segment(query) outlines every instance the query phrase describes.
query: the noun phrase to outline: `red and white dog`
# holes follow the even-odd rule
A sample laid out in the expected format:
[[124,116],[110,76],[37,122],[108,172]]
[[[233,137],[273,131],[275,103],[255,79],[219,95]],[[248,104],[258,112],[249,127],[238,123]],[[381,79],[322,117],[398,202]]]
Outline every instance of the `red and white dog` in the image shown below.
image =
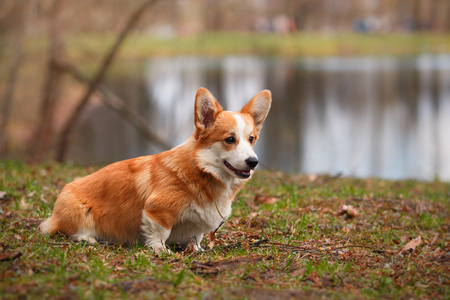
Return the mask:
[[184,144],[156,155],[139,157],[111,164],[90,175],[77,180],[65,186],[55,203],[53,214],[40,225],[42,232],[52,234],[58,231],[79,240],[84,240],[93,243],[98,240],[133,244],[137,242],[145,243],[156,251],[169,251],[165,246],[176,244],[184,247],[193,241],[195,250],[202,250],[200,244],[204,234],[214,230],[221,224],[223,215],[226,219],[231,214],[231,204],[236,194],[250,177],[258,162],[257,156],[252,149],[271,105],[271,93],[265,90],[257,94],[238,112],[224,111],[210,92],[201,87],[197,92],[195,102],[195,132]]

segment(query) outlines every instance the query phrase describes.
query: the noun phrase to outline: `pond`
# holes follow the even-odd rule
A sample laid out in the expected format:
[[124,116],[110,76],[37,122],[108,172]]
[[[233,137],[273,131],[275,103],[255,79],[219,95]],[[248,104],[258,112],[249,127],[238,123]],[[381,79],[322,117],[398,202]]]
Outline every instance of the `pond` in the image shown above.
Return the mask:
[[[114,67],[128,69],[122,75],[110,76],[106,84],[132,107],[148,120],[149,127],[173,147],[183,142],[193,132],[193,106],[196,89],[206,86],[226,110],[238,110],[260,90],[267,89],[272,91],[273,100],[272,107],[255,149],[262,163],[262,167],[296,173],[324,173],[363,177],[374,176],[389,179],[450,180],[450,55],[442,54],[403,58],[393,57],[342,57],[289,59],[285,58],[266,58],[249,56],[152,58],[134,65],[121,64]],[[95,102],[85,113],[75,135],[70,155],[71,159],[82,162],[108,162],[141,155],[158,153],[161,149],[146,140],[114,112]]]

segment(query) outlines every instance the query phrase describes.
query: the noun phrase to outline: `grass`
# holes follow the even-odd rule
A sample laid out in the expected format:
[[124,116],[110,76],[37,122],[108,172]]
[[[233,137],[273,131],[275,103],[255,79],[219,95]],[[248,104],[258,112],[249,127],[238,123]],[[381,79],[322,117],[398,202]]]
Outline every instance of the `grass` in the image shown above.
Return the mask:
[[[213,32],[193,36],[166,38],[159,38],[148,34],[134,33],[128,36],[121,48],[118,59],[140,59],[155,56],[181,56],[185,55],[204,56],[245,55],[292,57],[312,56],[316,57],[329,56],[389,55],[404,56],[418,55],[424,53],[431,54],[450,53],[450,34],[414,33],[364,34],[352,33],[327,34],[314,32],[303,32],[284,35],[278,34],[224,32]],[[68,34],[64,35],[64,57],[69,61],[78,63],[83,62],[98,62],[110,48],[116,38],[115,34],[110,32],[99,34],[90,33]],[[28,39],[26,45],[26,53],[32,57],[39,57],[45,54],[48,48],[48,41],[46,37],[34,36]]]
[[[210,55],[215,56],[235,54],[233,55],[242,55],[281,56],[287,57],[310,56],[388,55],[415,55],[423,53],[450,53],[450,37],[445,34],[424,34],[420,33],[412,34],[367,34],[345,33],[337,34],[301,33],[285,35],[276,34],[240,33],[218,32],[179,38],[159,39],[148,35],[136,34],[132,35],[128,38],[121,51],[122,57],[140,57],[176,55]],[[81,53],[94,53],[99,49],[106,49],[115,37],[111,35],[104,36],[103,39],[97,36],[85,35],[79,35],[68,38],[69,51],[74,55]]]
[[[213,250],[203,253],[180,252],[170,255],[154,256],[145,246],[137,245],[133,246],[77,243],[63,236],[42,236],[37,229],[38,224],[51,213],[54,201],[63,186],[75,178],[95,171],[99,167],[54,164],[32,165],[11,161],[1,161],[0,166],[0,191],[5,192],[0,198],[0,298],[78,298],[82,299],[137,298],[319,298],[409,298],[448,299],[450,292],[449,260],[450,214],[450,183],[345,178],[326,176],[291,175],[265,171],[257,172],[252,180],[238,195],[233,206],[233,214],[229,221],[216,233]],[[360,212],[356,218],[336,214],[342,204],[353,205]],[[422,236],[422,243],[413,252],[399,253],[404,245],[417,236]],[[203,247],[209,250],[209,240],[205,237]]]

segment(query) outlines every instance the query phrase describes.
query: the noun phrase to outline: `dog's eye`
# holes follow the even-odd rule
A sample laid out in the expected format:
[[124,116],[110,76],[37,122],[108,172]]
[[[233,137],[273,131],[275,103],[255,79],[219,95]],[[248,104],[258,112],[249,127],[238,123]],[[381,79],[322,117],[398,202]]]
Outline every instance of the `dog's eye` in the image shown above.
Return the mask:
[[225,142],[228,144],[234,144],[236,141],[235,137],[229,137],[225,139]]
[[254,142],[254,137],[252,136],[250,136],[249,139],[250,144],[253,144]]

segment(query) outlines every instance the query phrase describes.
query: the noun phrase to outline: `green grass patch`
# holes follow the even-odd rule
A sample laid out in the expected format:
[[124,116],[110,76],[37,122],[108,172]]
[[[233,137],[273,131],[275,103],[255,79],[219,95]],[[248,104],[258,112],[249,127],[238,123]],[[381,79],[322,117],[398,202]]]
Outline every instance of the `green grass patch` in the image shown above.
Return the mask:
[[[382,55],[409,56],[425,53],[431,54],[450,53],[450,34],[415,33],[411,34],[400,33],[384,34],[367,34],[349,33],[329,34],[306,32],[283,35],[277,34],[216,32],[192,36],[175,38],[159,38],[151,35],[135,33],[129,35],[120,48],[118,59],[138,59],[156,56],[210,56],[243,55],[294,57],[350,56],[373,55],[377,56]],[[63,36],[65,57],[71,62],[96,61],[103,57],[116,39],[116,35],[109,33],[95,34],[82,33]],[[35,36],[28,39],[26,44],[26,53],[33,56],[39,56],[46,52],[48,47],[48,38]]]
[[[133,246],[77,243],[63,236],[42,236],[37,228],[40,222],[50,214],[57,195],[66,183],[95,171],[100,167],[60,164],[28,165],[21,162],[0,161],[0,242],[0,298],[69,298],[92,299],[119,298],[130,299],[153,298],[337,298],[423,298],[446,299],[450,293],[449,282],[450,225],[449,214],[450,184],[440,182],[390,181],[373,178],[361,179],[321,176],[290,175],[265,171],[258,172],[236,198],[230,220],[216,233],[214,247],[204,253],[179,252],[158,257],[143,245]],[[400,250],[412,239],[420,236],[423,242],[413,250],[401,254]],[[338,214],[342,205],[352,205],[359,213],[353,218],[346,214]],[[207,250],[209,240],[205,238],[202,246]]]

